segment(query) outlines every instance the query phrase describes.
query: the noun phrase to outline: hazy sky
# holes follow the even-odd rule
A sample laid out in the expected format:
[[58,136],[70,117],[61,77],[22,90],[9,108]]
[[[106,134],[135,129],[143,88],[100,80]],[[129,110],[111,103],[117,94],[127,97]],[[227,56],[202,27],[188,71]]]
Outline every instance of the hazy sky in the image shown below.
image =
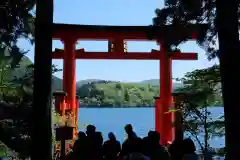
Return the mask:
[[[120,25],[148,25],[152,24],[152,19],[155,15],[154,10],[159,7],[159,8],[163,7],[163,1],[157,0],[60,0],[54,1],[54,22],[59,23],[79,24]],[[132,81],[138,81],[155,78],[159,78],[159,61],[130,61],[96,60],[77,60],[77,80],[88,79],[104,79],[109,80]],[[195,69],[204,68],[213,64],[217,61],[209,62],[206,58],[204,51],[196,45],[194,41],[181,45],[182,51],[189,52],[195,52],[199,53],[199,60],[195,61],[173,61],[173,77],[180,77],[184,75],[184,73],[191,71]],[[80,41],[77,46],[77,48],[84,48],[88,51],[107,51],[107,42],[97,41],[99,42]],[[155,42],[128,42],[128,51],[151,51],[151,49],[159,49]],[[27,55],[33,62],[34,54],[34,49],[26,40],[21,40],[19,43],[22,48],[31,50]],[[63,46],[60,41],[54,41],[53,46],[55,48],[62,48]],[[53,60],[53,63],[62,68],[62,60]],[[62,72],[58,72],[55,76],[62,77]]]

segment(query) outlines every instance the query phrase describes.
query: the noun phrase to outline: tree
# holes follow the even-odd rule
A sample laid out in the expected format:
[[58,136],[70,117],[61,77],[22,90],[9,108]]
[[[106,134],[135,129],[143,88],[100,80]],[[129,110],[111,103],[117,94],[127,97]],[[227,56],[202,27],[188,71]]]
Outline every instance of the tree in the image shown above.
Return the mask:
[[[0,26],[0,50],[1,78],[2,98],[6,100],[6,96],[8,97],[14,97],[14,95],[6,94],[6,89],[12,89],[22,91],[22,85],[12,82],[13,77],[8,77],[12,71],[19,67],[19,63],[24,55],[28,51],[21,50],[17,45],[18,39],[23,37],[29,39],[31,43],[34,41],[33,36],[34,16],[31,12],[34,7],[35,1],[28,0],[20,1],[12,1],[4,0],[1,2],[0,13],[0,18],[2,22]],[[28,97],[26,100],[26,94],[23,92],[17,92],[21,94],[15,95],[17,97],[22,97],[21,101],[16,102],[11,99],[10,100],[14,104],[10,105],[11,114],[9,120],[3,119],[0,126],[1,134],[0,139],[10,148],[20,153],[20,156],[24,156],[29,155],[29,147],[30,143],[29,134],[29,125],[31,114],[29,107],[30,103]],[[4,103],[0,105],[4,111],[8,103]]]
[[[29,148],[30,148],[30,143],[31,139],[30,134],[30,129],[32,113],[32,104],[33,96],[32,92],[33,88],[33,65],[28,65],[25,69],[25,74],[19,77],[15,77],[5,82],[14,85],[16,90],[21,90],[21,94],[15,95],[10,95],[4,96],[2,100],[4,101],[0,106],[1,108],[6,108],[10,106],[10,115],[6,118],[0,116],[1,123],[0,124],[0,129],[2,134],[0,134],[0,140],[6,144],[9,148],[17,152],[21,158],[28,158],[31,152]],[[53,66],[53,73],[59,71],[56,66]],[[13,71],[10,68],[9,72]],[[17,99],[17,102],[12,100]],[[7,104],[10,103],[11,105]]]
[[102,105],[109,106],[114,106],[115,105],[115,101],[112,99],[104,99],[102,103],[104,104]]
[[29,39],[31,43],[35,42],[33,37],[34,33],[34,22],[35,20],[34,15],[31,11],[33,10],[36,3],[36,1],[34,0],[27,0],[13,1],[3,0],[3,2],[1,2],[0,12],[2,13],[0,19],[3,20],[0,26],[0,63],[4,65],[3,61],[4,62],[10,63],[8,67],[9,68],[14,68],[18,65],[20,60],[27,51],[22,50],[17,46],[17,42],[19,38],[24,38]]
[[[185,74],[184,78],[179,79],[186,85],[182,88],[177,89],[178,94],[177,101],[177,105],[181,106],[183,110],[183,115],[184,121],[185,131],[195,138],[204,154],[210,151],[211,147],[208,142],[210,138],[217,136],[224,136],[225,132],[224,121],[222,118],[222,115],[218,117],[212,117],[212,115],[209,111],[209,107],[221,106],[221,93],[220,95],[221,89],[219,84],[220,80],[219,66],[215,65],[215,66],[200,70],[196,70],[192,72]],[[202,133],[204,137],[204,142],[202,143],[198,137]]]
[[36,4],[36,0],[26,0],[14,1],[4,0],[1,2],[1,6],[0,10],[2,14],[1,13],[1,18],[2,22],[0,27],[1,29],[1,35],[2,35],[1,39],[1,43],[3,42],[5,46],[12,47],[10,46],[15,46],[16,43],[19,38],[22,37],[29,39],[32,43],[34,39],[32,35],[34,35],[34,20],[35,22],[34,13],[34,8]]
[[117,90],[121,90],[122,88],[121,84],[119,83],[117,83],[115,87],[116,87]]
[[32,12],[36,3],[36,0],[24,0],[16,1],[2,0],[0,8],[0,18],[2,22],[0,26],[0,57],[1,89],[2,91],[8,89],[12,88],[16,88],[16,84],[12,83],[12,78],[14,77],[9,77],[9,73],[19,67],[19,64],[22,58],[27,51],[22,50],[17,46],[17,42],[19,38],[24,38],[28,39],[32,44],[34,41],[34,24],[35,18],[33,12]]
[[[157,16],[154,20],[154,25],[162,26],[171,24],[178,28],[179,27],[184,27],[190,24],[201,24],[206,23],[208,26],[205,33],[199,35],[197,40],[200,45],[205,49],[209,59],[218,57],[220,62],[221,80],[224,103],[224,108],[226,128],[226,136],[227,154],[226,158],[229,159],[240,158],[240,155],[238,151],[240,141],[232,141],[232,139],[237,139],[240,131],[240,125],[235,124],[238,120],[238,112],[233,112],[238,99],[237,95],[240,89],[240,83],[239,85],[240,77],[237,75],[231,73],[237,73],[240,68],[237,61],[240,57],[237,53],[239,50],[239,31],[238,27],[239,23],[239,1],[232,0],[228,1],[220,0],[202,0],[204,1],[196,0],[191,1],[189,0],[166,0],[166,7],[160,10],[156,10]],[[168,48],[175,48],[182,42],[186,41],[185,37],[175,42],[171,41],[167,41],[167,46],[171,46]],[[218,39],[219,51],[216,44],[216,43]]]
[[[6,77],[8,78],[2,78],[1,85],[3,93],[2,99],[13,104],[11,108],[12,115],[9,118],[12,123],[5,123],[6,119],[0,124],[1,134],[0,139],[4,141],[10,148],[19,152],[21,156],[29,156],[30,147],[29,146],[30,135],[29,134],[29,128],[31,121],[32,108],[33,76],[33,63],[25,69],[30,71],[27,71],[22,76],[14,77],[7,77],[6,75],[12,75],[8,73],[10,73],[19,67],[20,62],[27,51],[22,50],[17,46],[17,42],[19,38],[25,38],[29,40],[32,44],[34,43],[35,29],[35,16],[34,11],[36,3],[36,0],[22,0],[16,1],[2,0],[0,6],[0,19],[3,21],[0,25],[0,64],[2,69],[1,72],[2,77]],[[11,91],[6,97],[6,87],[8,91],[11,87],[18,91],[19,95],[13,95]],[[12,97],[17,97],[17,99],[22,99],[18,102],[12,101]],[[57,66],[53,66],[52,71],[55,72],[59,70],[55,67]],[[1,104],[1,108],[6,108],[7,103]],[[15,143],[11,143],[13,138]]]
[[127,87],[124,91],[124,100],[128,102],[130,99],[129,93],[128,92],[128,91]]

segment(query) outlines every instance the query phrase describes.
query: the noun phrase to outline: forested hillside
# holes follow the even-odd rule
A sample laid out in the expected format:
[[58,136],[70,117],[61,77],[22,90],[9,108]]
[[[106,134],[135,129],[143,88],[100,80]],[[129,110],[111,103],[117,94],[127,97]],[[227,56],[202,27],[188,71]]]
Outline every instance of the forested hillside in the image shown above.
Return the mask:
[[[150,84],[138,83],[132,83],[114,82],[108,81],[102,82],[104,81],[100,81],[92,83],[82,85],[82,86],[77,89],[77,94],[80,98],[81,105],[94,106],[97,104],[101,107],[111,106],[126,107],[133,106],[140,107],[153,106],[154,104],[154,97],[159,96],[159,86],[154,86]],[[174,86],[179,86],[179,84],[175,84]]]
[[82,104],[85,105],[95,105],[97,104],[103,106],[101,107],[108,106],[120,106],[124,107],[135,106],[150,106],[154,104],[154,96],[158,96],[159,95],[159,91],[158,87],[154,87],[150,85],[145,84],[123,83],[109,82],[111,83],[103,83],[87,84],[83,85],[77,90],[77,94],[80,98]]
[[[79,96],[81,105],[87,107],[97,107],[95,106],[104,107],[130,107],[128,106],[137,107],[144,107],[149,106],[149,107],[154,105],[154,97],[159,96],[159,80],[156,79],[152,80],[148,80],[140,82],[130,83],[126,83],[113,81],[94,79],[87,80],[82,80],[77,82],[77,95]],[[60,78],[54,77],[55,81],[53,81],[54,90],[61,88],[61,85],[55,83],[62,83]],[[174,89],[179,88],[183,84],[177,83],[173,84]],[[56,89],[55,86],[60,86]]]

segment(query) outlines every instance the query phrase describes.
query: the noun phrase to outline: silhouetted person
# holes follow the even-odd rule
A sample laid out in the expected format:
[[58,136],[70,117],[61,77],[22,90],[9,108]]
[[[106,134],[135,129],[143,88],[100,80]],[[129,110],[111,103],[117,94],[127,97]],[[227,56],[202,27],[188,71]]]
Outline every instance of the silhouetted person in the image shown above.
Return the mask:
[[86,128],[86,132],[87,136],[89,136],[93,135],[96,131],[96,127],[93,125],[88,125]]
[[137,136],[133,130],[132,126],[130,125],[132,124],[128,124],[125,126],[125,130],[127,134],[127,139],[123,142],[122,147],[122,151],[120,152],[120,156],[123,157],[129,154],[136,152],[142,153],[143,147],[142,139],[138,137]]
[[73,158],[74,160],[83,159],[88,159],[89,155],[89,148],[87,138],[85,134],[85,133],[80,131],[78,134],[78,138],[75,142],[73,146]]
[[131,124],[127,124],[125,127],[125,132],[127,133],[128,139],[131,138],[129,139],[133,138],[136,138],[137,136],[135,132],[134,132]]
[[96,127],[93,125],[88,125],[86,128],[86,136],[87,134],[86,138],[87,148],[86,147],[87,153],[86,153],[87,155],[87,160],[91,160],[95,158],[93,156],[96,146],[95,135],[96,131]]
[[183,154],[184,152],[183,160],[198,160],[198,155],[195,153],[196,149],[194,142],[189,138],[185,139],[183,141],[183,147],[182,145],[183,149]]
[[145,155],[151,158],[151,160],[170,160],[170,156],[166,148],[161,145],[160,144],[160,133],[159,133],[156,131],[150,131],[148,134],[147,142],[144,143],[148,146],[145,146]]
[[108,135],[109,140],[105,141],[103,145],[103,154],[106,160],[114,160],[116,159],[118,154],[120,153],[121,149],[121,145],[119,141],[118,142],[115,136],[111,131]]
[[102,149],[103,138],[101,132],[96,132],[91,136],[92,140],[91,138],[92,141],[91,146],[91,160],[101,160],[103,158]]
[[171,158],[171,160],[182,160],[184,154],[183,151],[183,141],[181,140],[174,140],[170,146],[169,145],[169,150],[168,148]]
[[88,125],[86,129],[87,138],[87,142],[89,146],[89,160],[100,160],[102,157],[102,149],[101,151],[102,147],[103,139],[101,132],[96,132],[96,127],[93,125]]
[[150,143],[149,137],[153,137],[150,135],[154,134],[154,131],[149,131],[148,134],[148,136],[144,137],[143,140],[143,154],[145,155],[149,155],[150,153],[149,154],[150,150],[149,152],[150,147],[149,149]]
[[101,148],[103,143],[103,140],[102,133],[97,131],[96,133],[95,131],[94,138],[95,136],[96,146],[99,148]]

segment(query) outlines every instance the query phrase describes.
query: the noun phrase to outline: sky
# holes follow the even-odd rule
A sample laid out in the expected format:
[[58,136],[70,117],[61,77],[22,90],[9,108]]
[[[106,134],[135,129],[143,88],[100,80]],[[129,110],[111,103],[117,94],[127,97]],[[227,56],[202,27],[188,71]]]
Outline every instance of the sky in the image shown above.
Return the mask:
[[[152,24],[152,19],[155,15],[154,11],[157,8],[162,8],[164,4],[164,1],[158,0],[54,0],[54,23],[80,24],[99,25],[125,25],[134,26],[148,25]],[[130,60],[126,61],[116,60],[77,60],[76,79],[77,81],[87,79],[97,79],[114,80],[126,82],[135,82],[150,79],[159,79],[159,61],[136,61]],[[173,78],[181,78],[187,72],[211,66],[217,62],[217,60],[209,62],[205,54],[204,50],[198,47],[195,41],[190,41],[180,46],[182,52],[195,52],[199,53],[198,60],[194,61],[173,61]],[[78,41],[76,48],[83,48],[87,51],[107,51],[107,41]],[[128,52],[135,52],[140,51],[142,52],[151,51],[151,49],[159,49],[155,42],[128,42]],[[34,62],[34,46],[31,46],[27,40],[20,40],[19,43],[20,47],[29,51],[27,55]],[[53,48],[63,48],[63,44],[59,41],[53,41]],[[60,69],[63,65],[63,60],[53,60],[53,64],[57,64]],[[55,76],[62,78],[62,72],[57,72]]]

